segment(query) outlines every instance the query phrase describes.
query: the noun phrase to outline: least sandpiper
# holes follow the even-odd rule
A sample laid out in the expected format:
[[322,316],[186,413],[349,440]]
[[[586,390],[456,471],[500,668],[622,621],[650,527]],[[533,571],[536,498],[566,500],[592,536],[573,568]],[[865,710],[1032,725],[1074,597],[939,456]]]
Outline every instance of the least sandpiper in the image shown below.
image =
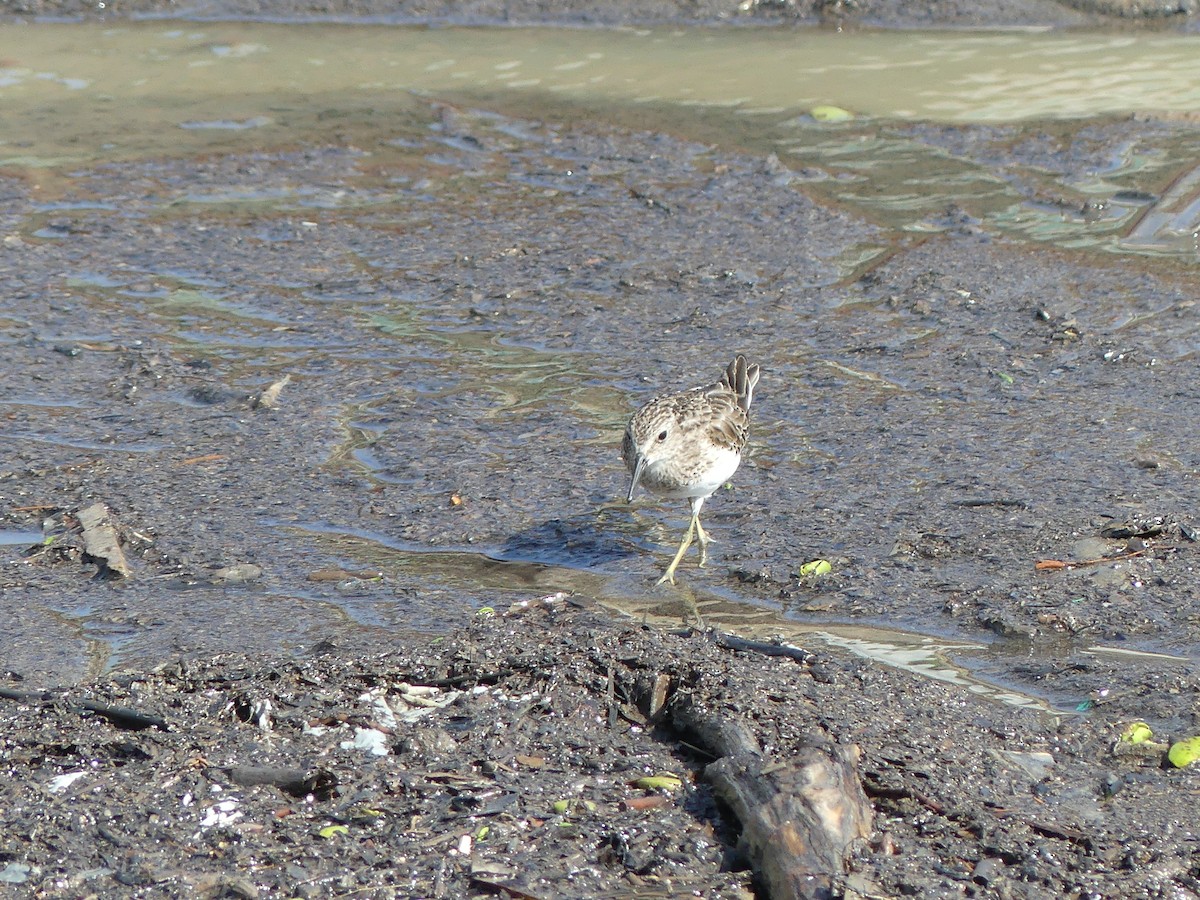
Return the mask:
[[631,503],[638,485],[670,499],[688,498],[692,516],[683,541],[660,581],[674,583],[674,573],[694,537],[699,541],[700,565],[705,565],[709,538],[700,523],[700,512],[705,500],[732,477],[738,468],[748,436],[750,406],[760,374],[759,365],[749,365],[744,356],[738,355],[716,384],[650,400],[629,421],[623,438],[622,455],[632,476],[627,499]]

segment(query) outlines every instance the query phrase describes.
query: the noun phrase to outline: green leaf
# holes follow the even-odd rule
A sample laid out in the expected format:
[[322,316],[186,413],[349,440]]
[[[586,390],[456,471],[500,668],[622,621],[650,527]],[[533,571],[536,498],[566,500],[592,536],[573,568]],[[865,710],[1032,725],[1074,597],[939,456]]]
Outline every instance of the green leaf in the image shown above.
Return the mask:
[[1150,740],[1153,736],[1153,730],[1144,722],[1135,722],[1130,725],[1124,730],[1119,739],[1121,742],[1135,745],[1143,743]]
[[654,776],[647,776],[636,779],[633,784],[639,788],[647,790],[656,790],[671,791],[678,790],[682,785],[681,778],[671,773],[661,773]]
[[1171,763],[1178,768],[1183,768],[1190,765],[1200,758],[1200,735],[1175,742],[1168,751],[1168,758]]
[[805,563],[800,566],[799,573],[802,577],[817,577],[829,574],[832,570],[832,564],[822,558]]
[[820,105],[810,109],[810,114],[815,121],[824,122],[844,122],[853,119],[854,115],[850,112],[840,107],[829,105]]

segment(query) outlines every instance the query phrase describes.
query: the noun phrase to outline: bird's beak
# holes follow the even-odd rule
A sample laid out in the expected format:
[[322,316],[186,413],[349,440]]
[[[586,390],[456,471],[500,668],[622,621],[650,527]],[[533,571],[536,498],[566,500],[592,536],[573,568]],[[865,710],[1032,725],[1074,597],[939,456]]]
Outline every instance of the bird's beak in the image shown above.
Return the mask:
[[632,502],[635,490],[640,480],[646,461],[645,456],[638,454],[635,458],[635,464],[627,497],[627,502]]

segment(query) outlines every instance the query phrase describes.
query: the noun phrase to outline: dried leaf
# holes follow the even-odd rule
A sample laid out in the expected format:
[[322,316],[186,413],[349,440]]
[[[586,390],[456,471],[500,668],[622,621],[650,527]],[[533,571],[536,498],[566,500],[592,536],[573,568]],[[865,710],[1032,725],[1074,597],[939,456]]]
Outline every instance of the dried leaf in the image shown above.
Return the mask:
[[119,545],[118,535],[109,520],[110,512],[103,503],[97,503],[80,511],[76,514],[83,530],[82,535],[85,553],[99,562],[109,570],[123,577],[129,577],[132,572]]
[[268,408],[273,409],[277,407],[277,402],[282,389],[291,381],[291,375],[287,374],[281,379],[275,382],[262,392],[256,399],[254,403],[254,408]]

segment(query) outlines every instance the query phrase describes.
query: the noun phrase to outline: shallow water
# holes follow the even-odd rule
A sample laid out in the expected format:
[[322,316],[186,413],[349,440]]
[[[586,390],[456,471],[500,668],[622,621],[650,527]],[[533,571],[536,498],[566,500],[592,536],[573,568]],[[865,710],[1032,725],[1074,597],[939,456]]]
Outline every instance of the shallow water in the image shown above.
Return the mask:
[[[0,71],[0,100],[6,108],[0,165],[40,167],[201,152],[243,152],[338,136],[368,147],[390,138],[404,143],[404,119],[414,110],[413,94],[557,118],[590,117],[663,128],[730,145],[777,152],[820,192],[897,229],[934,232],[947,205],[960,204],[1006,231],[1066,246],[1195,257],[1200,208],[1190,168],[1200,148],[1190,135],[1150,134],[1109,158],[1059,171],[1036,163],[1013,172],[996,171],[952,146],[914,137],[894,125],[909,122],[1008,126],[1115,116],[1190,116],[1200,103],[1200,59],[1193,36],[1038,32],[837,33],[780,29],[587,30],[434,28],[238,23],[0,26],[0,46],[10,47]],[[279,195],[227,188],[180,198],[183,202],[316,208],[386,202],[386,197],[353,197],[300,185]],[[816,122],[811,114],[824,106],[846,112],[848,121]],[[1156,205],[1156,194],[1179,170],[1182,178]],[[1031,182],[1026,190],[1014,184],[1013,173]]]
[[[308,525],[303,530],[321,536],[327,548],[336,547],[347,572],[369,565],[390,578],[419,585],[434,581],[462,596],[486,596],[498,616],[537,596],[564,593],[587,597],[636,620],[671,628],[685,622],[702,625],[705,620],[747,638],[816,650],[832,647],[935,680],[960,685],[982,699],[1032,709],[1052,716],[1071,715],[1081,698],[1044,696],[998,683],[999,672],[980,671],[992,651],[989,644],[945,640],[878,625],[850,624],[801,624],[768,609],[748,607],[736,597],[684,590],[672,598],[649,598],[639,580],[515,559],[495,558],[464,548],[433,550],[396,544],[385,536],[367,532],[341,533],[328,525]],[[377,620],[368,611],[373,604],[366,600],[353,614],[360,621],[390,626],[387,614]],[[370,597],[371,587],[347,574],[342,581],[348,592]],[[1187,660],[1163,656],[1163,661],[1182,662]]]
[[[473,93],[540,92],[571,102],[642,104],[665,101],[685,106],[728,108],[747,116],[833,105],[859,116],[964,123],[1194,111],[1200,101],[1200,63],[1192,37],[1178,35],[1014,32],[832,32],[788,29],[650,30],[411,28],[371,26],[146,23],[118,25],[9,25],[0,30],[7,52],[0,90],[19,115],[32,118],[48,102],[77,112],[69,123],[44,114],[21,132],[69,129],[63,136],[103,135],[106,147],[80,148],[85,153],[157,149],[125,124],[171,124],[185,132],[284,129],[294,110],[271,108],[279,98],[332,95],[354,107],[363,98],[376,102],[410,91]],[[215,96],[225,101],[210,113],[203,112]]]

